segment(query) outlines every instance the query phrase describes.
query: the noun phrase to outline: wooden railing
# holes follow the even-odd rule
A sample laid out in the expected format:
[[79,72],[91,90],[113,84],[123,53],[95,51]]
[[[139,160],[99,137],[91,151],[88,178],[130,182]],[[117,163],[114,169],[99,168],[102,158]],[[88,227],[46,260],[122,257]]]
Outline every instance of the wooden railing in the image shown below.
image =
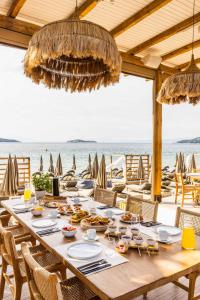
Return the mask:
[[128,154],[126,155],[125,156],[126,174],[126,184],[129,184],[134,183],[141,180],[141,179],[137,177],[137,173],[139,162],[140,155],[142,158],[143,165],[144,171],[144,178],[146,181],[149,177],[150,168],[149,159],[149,155],[145,154],[141,155],[133,154]]
[[[31,171],[30,170],[30,157],[17,157],[18,168],[19,174],[19,185],[22,186],[26,183],[30,182]],[[5,173],[7,165],[8,157],[0,157],[0,185],[3,181],[3,180]],[[13,157],[12,159],[14,159]]]

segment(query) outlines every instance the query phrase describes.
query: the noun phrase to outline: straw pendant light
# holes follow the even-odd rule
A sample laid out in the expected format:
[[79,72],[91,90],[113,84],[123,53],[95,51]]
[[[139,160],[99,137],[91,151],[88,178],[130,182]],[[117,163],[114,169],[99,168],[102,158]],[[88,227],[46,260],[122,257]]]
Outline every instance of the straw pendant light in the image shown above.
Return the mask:
[[24,69],[26,76],[30,77],[36,84],[43,83],[49,88],[59,89],[63,88],[67,91],[76,92],[89,91],[100,88],[101,86],[105,87],[119,81],[122,60],[118,50],[114,39],[106,29],[94,23],[84,20],[79,20],[78,13],[77,0],[75,12],[72,18],[61,20],[47,24],[34,34],[29,43],[29,46],[24,59]]
[[[157,100],[159,103],[174,104],[178,104],[182,102],[187,102],[194,105],[200,102],[200,70],[195,63],[194,56],[194,49],[193,44],[192,46],[192,54],[191,61],[188,67],[184,71],[174,74],[166,79],[162,85],[158,95]],[[194,0],[193,5],[193,26],[192,43],[194,43],[194,22],[195,4],[195,0]]]

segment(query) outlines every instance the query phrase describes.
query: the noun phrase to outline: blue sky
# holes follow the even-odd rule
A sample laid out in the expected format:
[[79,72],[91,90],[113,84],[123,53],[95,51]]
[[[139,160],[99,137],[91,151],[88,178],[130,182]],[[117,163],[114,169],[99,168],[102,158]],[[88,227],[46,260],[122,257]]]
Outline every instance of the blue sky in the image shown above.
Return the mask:
[[[121,76],[120,83],[113,86],[89,93],[71,94],[61,90],[50,90],[41,85],[36,85],[23,75],[23,63],[24,51],[14,48],[0,46],[0,90],[1,94],[0,99],[1,110],[0,125],[0,137],[9,138],[15,138],[22,141],[39,142],[64,142],[70,139],[80,138],[83,139],[94,139],[100,142],[127,142],[151,140],[152,132],[152,82],[144,79],[131,76]],[[167,140],[200,136],[199,128],[200,104],[195,107],[185,104],[172,106],[165,105],[163,108],[163,138]]]

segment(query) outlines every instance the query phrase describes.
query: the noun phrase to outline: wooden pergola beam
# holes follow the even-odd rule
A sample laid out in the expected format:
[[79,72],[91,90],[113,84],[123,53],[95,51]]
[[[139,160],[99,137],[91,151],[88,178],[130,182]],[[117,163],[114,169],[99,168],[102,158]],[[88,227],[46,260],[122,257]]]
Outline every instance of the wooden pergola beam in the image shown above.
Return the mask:
[[[77,13],[80,18],[82,18],[88,14],[91,10],[95,8],[99,1],[97,0],[87,0],[79,7],[78,8]],[[70,18],[74,15],[74,11],[69,17]]]
[[[129,54],[135,54],[141,52],[146,49],[169,38],[174,35],[192,26],[193,22],[193,17],[189,17],[183,21],[164,31],[146,41],[129,50],[128,53]],[[194,24],[198,23],[200,20],[200,13],[197,13],[194,17]]]
[[25,4],[26,0],[13,0],[12,4],[8,12],[8,16],[11,17],[15,18],[16,17],[23,6]]
[[130,17],[114,28],[111,32],[111,34],[115,37],[119,36],[121,34],[135,25],[158,10],[160,9],[167,4],[173,0],[154,0],[149,4],[136,13]]
[[191,50],[193,45],[194,48],[200,47],[200,40],[195,41],[194,43],[190,43],[173,51],[162,56],[162,61],[165,61],[177,56],[185,53]]
[[32,36],[34,32],[40,29],[40,26],[35,25],[27,22],[15,19],[10,17],[5,17],[7,16],[0,15],[0,28],[15,32],[17,32],[25,35]]

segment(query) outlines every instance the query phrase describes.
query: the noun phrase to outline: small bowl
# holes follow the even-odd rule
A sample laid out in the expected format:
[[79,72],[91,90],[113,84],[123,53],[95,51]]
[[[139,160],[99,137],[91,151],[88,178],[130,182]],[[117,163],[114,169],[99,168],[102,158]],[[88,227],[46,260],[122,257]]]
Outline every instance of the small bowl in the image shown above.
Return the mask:
[[140,232],[138,228],[134,227],[132,229],[131,227],[131,232],[133,236],[138,236],[139,232]]
[[127,227],[125,226],[120,226],[119,228],[119,232],[123,234],[125,234],[127,230]]
[[66,237],[74,237],[77,232],[77,228],[76,228],[72,226],[67,226],[62,228],[62,232],[65,238]]
[[112,225],[108,226],[108,228],[109,232],[113,233],[116,232],[117,228],[117,226],[113,225]]
[[137,245],[141,245],[143,242],[144,241],[142,237],[136,237],[134,240],[136,244]]
[[154,239],[148,238],[146,241],[149,246],[155,246],[156,242]]
[[41,216],[43,214],[44,208],[42,207],[39,209],[32,208],[31,211],[32,215],[35,216]]
[[121,238],[122,241],[127,245],[130,243],[131,239],[131,237],[127,235],[123,235]]

